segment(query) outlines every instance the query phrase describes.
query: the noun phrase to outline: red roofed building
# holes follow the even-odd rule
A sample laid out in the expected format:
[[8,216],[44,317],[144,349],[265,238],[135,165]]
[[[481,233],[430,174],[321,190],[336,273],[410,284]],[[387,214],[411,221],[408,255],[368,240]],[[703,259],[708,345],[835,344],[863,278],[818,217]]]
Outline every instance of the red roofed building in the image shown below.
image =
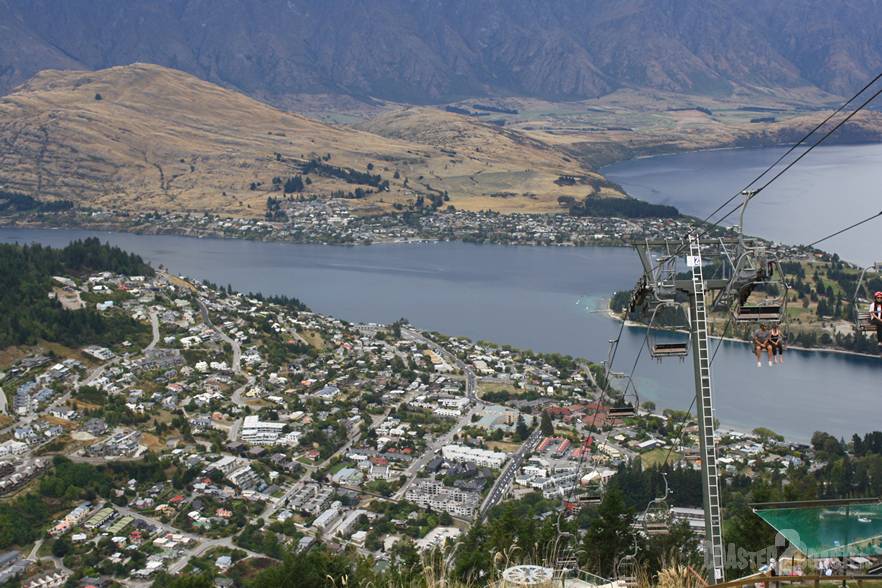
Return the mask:
[[546,412],[553,418],[565,418],[569,416],[573,411],[568,407],[552,406],[545,409],[545,413]]

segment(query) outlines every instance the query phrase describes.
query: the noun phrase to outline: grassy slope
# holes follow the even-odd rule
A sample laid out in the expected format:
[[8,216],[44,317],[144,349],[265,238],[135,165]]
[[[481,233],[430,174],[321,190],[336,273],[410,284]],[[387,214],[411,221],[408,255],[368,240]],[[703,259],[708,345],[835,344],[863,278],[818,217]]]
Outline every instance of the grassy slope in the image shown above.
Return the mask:
[[[64,198],[95,205],[133,209],[209,210],[244,216],[262,216],[267,196],[272,177],[293,175],[297,163],[329,153],[331,165],[365,171],[368,164],[391,183],[391,190],[354,204],[388,207],[394,202],[411,200],[428,187],[455,194],[454,204],[469,207],[470,199],[501,191],[536,194],[526,199],[533,209],[554,210],[561,188],[552,182],[559,174],[588,175],[586,167],[540,142],[432,109],[399,125],[399,137],[385,136],[348,127],[332,126],[281,110],[175,70],[152,65],[138,64],[92,72],[44,71],[0,101],[0,186],[45,198]],[[317,175],[308,190],[325,195],[337,190],[352,191],[357,186]],[[441,139],[425,136],[429,127],[447,134]],[[263,182],[261,189],[250,190],[251,182]],[[456,155],[441,151],[455,145]],[[410,179],[410,190],[403,186],[405,178]],[[400,170],[399,181],[391,176]]]

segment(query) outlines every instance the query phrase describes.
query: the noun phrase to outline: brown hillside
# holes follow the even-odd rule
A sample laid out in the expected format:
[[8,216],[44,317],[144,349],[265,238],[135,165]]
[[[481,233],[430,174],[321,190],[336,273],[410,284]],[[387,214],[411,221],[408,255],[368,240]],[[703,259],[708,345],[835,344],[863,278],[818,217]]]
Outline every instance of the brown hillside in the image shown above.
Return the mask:
[[[369,163],[391,184],[389,190],[352,203],[361,206],[410,200],[430,190],[449,191],[452,205],[471,207],[481,204],[491,194],[508,191],[519,196],[493,199],[497,209],[554,209],[562,189],[552,182],[559,175],[587,176],[590,172],[539,141],[432,109],[393,114],[383,136],[362,130],[330,126],[275,108],[175,70],[153,65],[136,64],[93,72],[44,71],[0,101],[0,187],[46,198],[66,198],[85,204],[124,209],[204,210],[246,215],[261,215],[274,176],[290,177],[308,160],[330,153],[329,165],[365,172]],[[359,186],[337,179],[311,173],[309,191],[327,195],[337,191],[350,192]],[[569,188],[573,196],[585,195],[588,187]],[[380,120],[366,130],[375,131],[387,125]],[[401,179],[392,179],[397,169]]]

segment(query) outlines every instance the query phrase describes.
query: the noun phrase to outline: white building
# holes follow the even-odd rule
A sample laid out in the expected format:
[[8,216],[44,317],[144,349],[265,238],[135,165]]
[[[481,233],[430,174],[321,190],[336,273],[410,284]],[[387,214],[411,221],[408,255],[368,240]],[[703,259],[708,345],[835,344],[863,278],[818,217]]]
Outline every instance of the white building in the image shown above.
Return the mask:
[[312,525],[323,532],[325,530],[338,519],[342,507],[342,503],[338,501],[334,501],[330,507],[319,515],[313,522]]
[[437,481],[431,480],[419,480],[408,489],[406,495],[407,499],[422,508],[445,511],[452,515],[468,518],[472,517],[480,506],[481,498],[480,493],[467,491],[452,487],[448,487]]
[[459,445],[445,445],[442,449],[442,455],[444,459],[452,461],[473,463],[479,466],[494,468],[500,468],[508,457],[505,453],[486,450]]
[[434,528],[424,537],[416,541],[416,546],[419,551],[424,551],[432,549],[436,547],[443,547],[447,540],[455,541],[463,532],[455,527],[443,527],[439,526]]
[[242,441],[252,444],[275,444],[283,433],[285,423],[260,421],[259,417],[255,415],[249,415],[244,418],[240,436]]

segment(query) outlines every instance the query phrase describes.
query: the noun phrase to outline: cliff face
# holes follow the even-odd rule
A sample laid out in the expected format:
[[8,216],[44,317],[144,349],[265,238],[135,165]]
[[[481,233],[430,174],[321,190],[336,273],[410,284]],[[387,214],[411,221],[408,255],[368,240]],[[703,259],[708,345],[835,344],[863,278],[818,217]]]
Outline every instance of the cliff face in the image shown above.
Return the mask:
[[157,0],[146,2],[108,0],[0,0],[0,92],[6,92],[42,69],[97,69],[136,62],[149,62],[180,69],[204,79],[275,102],[297,93],[332,93],[424,103],[443,102],[471,96],[518,95],[558,100],[596,97],[625,86],[701,94],[726,94],[737,88],[763,92],[809,85],[837,94],[849,93],[882,68],[882,3],[877,0],[843,0],[833,9],[824,0],[786,0],[779,2],[744,0],[370,0]]

